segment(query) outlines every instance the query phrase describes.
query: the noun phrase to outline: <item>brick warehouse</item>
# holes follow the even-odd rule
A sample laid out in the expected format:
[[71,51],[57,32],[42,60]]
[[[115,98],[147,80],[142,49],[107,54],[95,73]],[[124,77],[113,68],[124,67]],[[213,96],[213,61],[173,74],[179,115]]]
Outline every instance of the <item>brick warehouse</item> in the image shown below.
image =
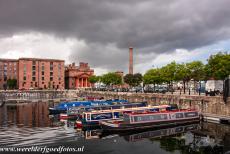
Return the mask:
[[51,59],[29,58],[21,58],[17,59],[0,59],[0,89],[7,89],[7,79],[17,79],[17,85],[18,89],[65,89],[63,88],[69,89],[73,89],[87,87],[92,87],[88,80],[89,77],[94,74],[94,70],[89,67],[87,63],[82,62],[76,67],[74,63],[65,67],[64,60]]
[[64,60],[51,59],[47,59],[27,58],[20,58],[18,61],[18,85],[19,89],[31,89],[29,88],[38,89],[64,89],[65,85],[64,84]]
[[18,60],[14,59],[0,59],[0,89],[2,89],[6,88],[7,80],[10,79],[17,79],[18,77]]

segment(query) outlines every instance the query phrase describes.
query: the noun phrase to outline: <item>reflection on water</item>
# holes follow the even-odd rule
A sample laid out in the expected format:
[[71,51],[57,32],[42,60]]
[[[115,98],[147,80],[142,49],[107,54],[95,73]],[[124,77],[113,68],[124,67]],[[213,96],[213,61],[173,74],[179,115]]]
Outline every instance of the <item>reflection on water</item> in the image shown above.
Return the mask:
[[221,125],[209,123],[193,124],[159,129],[155,129],[138,132],[131,132],[120,134],[104,134],[101,129],[87,130],[83,131],[74,129],[74,121],[60,121],[59,116],[51,117],[48,114],[49,103],[38,103],[22,104],[15,106],[3,106],[0,110],[0,147],[7,146],[21,146],[40,145],[53,146],[66,145],[68,146],[85,145],[86,149],[85,153],[139,153],[143,152],[148,153],[212,153],[227,153],[230,149],[230,126],[226,125]]
[[13,105],[8,106],[6,105],[1,108],[0,109],[0,127],[14,127],[12,126],[22,127],[26,126],[27,127],[47,127],[51,125],[48,114],[49,113],[47,109],[48,109],[48,103],[44,103],[38,102],[36,103],[32,103],[16,105],[12,106]]

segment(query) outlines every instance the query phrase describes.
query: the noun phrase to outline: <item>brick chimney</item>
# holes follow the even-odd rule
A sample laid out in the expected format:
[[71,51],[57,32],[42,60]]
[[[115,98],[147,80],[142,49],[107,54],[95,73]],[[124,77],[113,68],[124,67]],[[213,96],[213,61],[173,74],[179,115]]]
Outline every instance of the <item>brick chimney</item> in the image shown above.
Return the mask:
[[133,74],[133,48],[131,47],[129,47],[129,74]]

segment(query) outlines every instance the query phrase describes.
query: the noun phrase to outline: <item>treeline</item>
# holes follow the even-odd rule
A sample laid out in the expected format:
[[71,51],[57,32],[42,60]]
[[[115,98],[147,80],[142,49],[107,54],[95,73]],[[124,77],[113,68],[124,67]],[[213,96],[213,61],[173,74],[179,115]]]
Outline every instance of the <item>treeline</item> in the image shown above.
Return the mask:
[[221,52],[217,53],[219,54],[211,55],[207,61],[207,64],[204,64],[200,61],[194,61],[186,63],[177,63],[174,61],[160,68],[153,68],[147,71],[143,76],[139,73],[133,75],[131,74],[126,74],[122,80],[121,76],[115,73],[108,73],[101,76],[91,76],[88,80],[92,83],[101,82],[107,85],[118,85],[126,83],[132,87],[139,86],[143,82],[144,85],[149,84],[153,84],[153,85],[166,83],[168,86],[172,86],[173,82],[177,82],[182,81],[184,85],[184,93],[185,91],[185,87],[186,83],[192,80],[195,82],[199,82],[201,81],[210,79],[223,80],[230,75],[230,54]]

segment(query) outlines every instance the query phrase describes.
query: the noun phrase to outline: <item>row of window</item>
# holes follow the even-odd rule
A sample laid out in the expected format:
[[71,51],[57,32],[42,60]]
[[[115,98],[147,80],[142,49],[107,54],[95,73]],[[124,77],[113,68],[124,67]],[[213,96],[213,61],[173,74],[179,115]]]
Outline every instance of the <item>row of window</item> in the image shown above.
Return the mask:
[[[32,81],[36,81],[36,77],[34,75],[32,78]],[[25,75],[23,78],[24,81],[27,79]],[[42,77],[42,81],[46,80],[45,79],[43,75]],[[53,77],[50,77],[50,81],[53,81]],[[61,78],[58,79],[61,80]]]
[[[44,89],[49,88],[57,88],[58,89],[61,84],[61,82],[59,82],[59,85],[55,85],[55,83],[54,81],[51,86],[51,83],[48,83],[48,87],[43,81],[42,84],[43,88],[46,88]],[[38,83],[36,82],[31,82],[30,85],[30,87],[35,88],[37,88],[38,87]],[[25,87],[26,83],[27,82],[23,82],[22,85],[22,87]]]

